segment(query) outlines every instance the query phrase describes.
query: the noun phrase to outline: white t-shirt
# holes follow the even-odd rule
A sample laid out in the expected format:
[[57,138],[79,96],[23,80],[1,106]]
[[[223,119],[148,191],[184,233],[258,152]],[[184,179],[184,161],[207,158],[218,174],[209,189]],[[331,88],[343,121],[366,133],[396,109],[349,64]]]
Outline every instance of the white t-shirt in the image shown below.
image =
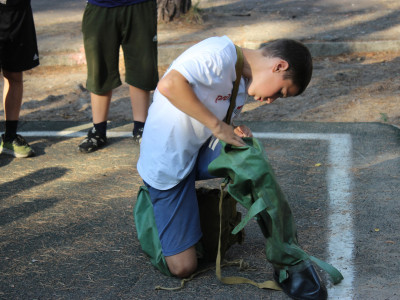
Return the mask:
[[[156,90],[153,97],[153,102],[150,107],[148,117],[146,121],[140,148],[140,155],[137,166],[138,171],[143,180],[156,189],[165,190],[175,186],[190,173],[194,166],[199,149],[212,134],[210,130],[199,122],[181,111],[171,104],[169,100]],[[234,44],[227,36],[209,38],[189,48],[172,63],[167,73],[173,69],[177,71],[187,79],[200,101],[221,120],[225,119],[230,103],[230,96],[236,76],[235,67],[237,56]],[[245,88],[245,81],[242,76],[232,119],[239,114],[245,102],[246,97]]]

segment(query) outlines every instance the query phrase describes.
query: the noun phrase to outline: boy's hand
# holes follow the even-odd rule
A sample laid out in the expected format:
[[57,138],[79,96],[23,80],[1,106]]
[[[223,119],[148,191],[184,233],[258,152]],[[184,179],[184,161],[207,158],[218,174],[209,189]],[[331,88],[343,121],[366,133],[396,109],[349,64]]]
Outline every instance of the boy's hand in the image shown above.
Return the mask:
[[239,125],[234,129],[234,133],[239,136],[242,137],[253,137],[252,130],[251,132],[250,128],[245,125]]
[[229,125],[222,121],[219,121],[217,125],[212,130],[213,135],[217,138],[229,144],[240,147],[241,146],[246,146],[246,145],[240,136],[236,134],[232,126]]

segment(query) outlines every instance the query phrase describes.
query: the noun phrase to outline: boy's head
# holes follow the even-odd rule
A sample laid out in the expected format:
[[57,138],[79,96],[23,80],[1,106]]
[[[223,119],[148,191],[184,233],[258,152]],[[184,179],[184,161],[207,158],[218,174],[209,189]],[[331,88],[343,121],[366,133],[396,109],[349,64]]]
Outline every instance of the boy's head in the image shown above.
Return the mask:
[[259,49],[262,51],[262,55],[266,57],[274,57],[279,58],[287,62],[289,66],[284,75],[284,79],[290,79],[298,89],[297,95],[300,95],[306,88],[311,80],[313,67],[311,54],[306,46],[299,42],[291,39],[278,39],[265,44]]

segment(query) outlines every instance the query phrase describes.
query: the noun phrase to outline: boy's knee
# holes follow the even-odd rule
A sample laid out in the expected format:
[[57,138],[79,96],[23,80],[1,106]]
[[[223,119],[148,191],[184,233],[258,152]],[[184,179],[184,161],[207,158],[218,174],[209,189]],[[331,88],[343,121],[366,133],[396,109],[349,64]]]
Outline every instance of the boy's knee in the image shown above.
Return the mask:
[[177,277],[182,278],[186,278],[193,274],[197,268],[197,260],[195,263],[187,264],[176,264],[172,265],[168,264],[169,269],[172,274]]
[[197,258],[195,249],[196,248],[192,247],[178,254],[166,257],[165,258],[169,269],[172,274],[180,278],[184,278],[189,276],[194,273],[197,268]]

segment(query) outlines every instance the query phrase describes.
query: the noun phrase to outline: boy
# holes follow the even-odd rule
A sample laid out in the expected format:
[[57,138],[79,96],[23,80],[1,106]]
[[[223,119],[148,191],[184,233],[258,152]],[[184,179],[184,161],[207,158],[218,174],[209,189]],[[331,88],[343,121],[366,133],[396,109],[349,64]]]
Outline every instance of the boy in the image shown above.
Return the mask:
[[0,153],[11,155],[15,157],[29,157],[34,155],[34,151],[21,135],[17,134],[17,130],[23,94],[23,71],[31,69],[39,65],[39,60],[35,29],[30,0],[2,0],[0,3],[0,71],[2,71],[4,77],[3,98],[3,103],[5,119],[5,132],[1,138]]
[[[215,147],[216,143],[209,140],[212,136],[234,146],[245,146],[242,137],[252,137],[252,132],[248,127],[241,125],[235,128],[223,121],[227,114],[233,83],[236,79],[235,66],[237,58],[235,46],[227,36],[209,38],[190,48],[174,61],[157,86],[144,131],[137,168],[139,173],[148,189],[153,206],[155,218],[164,256],[171,273],[179,277],[187,277],[197,269],[195,245],[201,238],[201,234],[194,180],[213,178],[205,169],[212,160],[218,156],[220,147]],[[300,43],[293,40],[284,39],[271,42],[258,50],[243,49],[244,62],[241,81],[232,118],[238,115],[244,104],[246,93],[256,100],[270,104],[277,99],[299,95],[303,92],[311,80],[312,70],[312,60],[308,49]]]

